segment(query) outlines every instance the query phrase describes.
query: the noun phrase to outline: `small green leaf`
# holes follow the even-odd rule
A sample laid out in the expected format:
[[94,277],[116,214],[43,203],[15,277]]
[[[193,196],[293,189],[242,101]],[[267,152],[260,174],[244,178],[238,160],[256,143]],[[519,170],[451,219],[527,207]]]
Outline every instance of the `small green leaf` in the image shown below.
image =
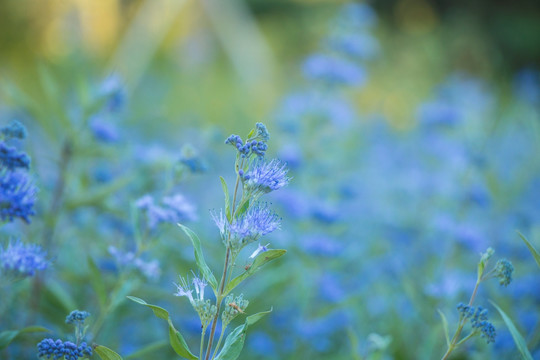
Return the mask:
[[99,345],[94,348],[95,353],[103,360],[122,360],[122,358],[119,354],[108,348],[104,346],[100,345]]
[[25,333],[44,332],[49,332],[50,330],[46,328],[39,326],[29,326],[20,330],[9,330],[0,332],[0,350],[6,348],[14,339],[20,335]]
[[107,299],[107,291],[101,275],[100,271],[93,260],[89,255],[87,260],[90,272],[90,281],[94,290],[96,293],[99,303],[101,309],[103,309],[106,303]]
[[181,224],[177,224],[186,234],[190,239],[194,248],[195,256],[197,265],[199,269],[202,273],[204,278],[206,279],[213,289],[215,294],[217,293],[217,281],[215,277],[206,263],[203,254],[200,240],[196,234],[192,230]]
[[530,242],[526,239],[524,235],[522,235],[518,230],[518,234],[522,239],[525,243],[529,250],[532,254],[538,266],[540,267],[540,255],[538,252]]
[[523,359],[529,360],[533,360],[533,358],[527,347],[526,342],[515,326],[512,321],[501,308],[494,303],[495,302],[490,301],[493,306],[497,309],[507,326],[521,355]]
[[238,218],[242,215],[249,209],[250,203],[249,198],[244,200],[240,203],[240,204],[234,215],[237,219]]
[[197,360],[198,358],[190,351],[188,346],[185,340],[179,331],[175,329],[170,318],[168,311],[158,306],[146,303],[145,301],[139,298],[131,296],[126,296],[131,300],[135,302],[148,307],[151,308],[155,315],[155,316],[168,322],[169,332],[169,340],[172,347],[178,355],[190,360]]
[[224,194],[225,198],[225,213],[228,220],[230,223],[232,220],[232,215],[230,209],[230,197],[228,189],[226,182],[224,178],[220,176],[220,178]]
[[168,320],[169,318],[169,314],[167,310],[158,306],[146,303],[144,300],[133,296],[127,296],[127,298],[135,302],[148,307],[151,308],[155,315],[157,317],[164,320]]
[[272,308],[270,310],[258,313],[247,317],[245,323],[239,326],[232,331],[227,337],[221,351],[220,352],[214,360],[236,360],[239,356],[242,350],[244,344],[247,328],[255,323],[263,317],[272,311]]
[[448,348],[450,345],[450,340],[449,335],[448,322],[445,315],[444,314],[440,309],[437,309],[438,312],[441,318],[442,323],[446,341]]
[[286,253],[286,250],[280,249],[272,249],[262,253],[256,257],[252,265],[245,272],[231,280],[227,285],[224,291],[223,297],[225,296],[243,281],[247,278],[253,275],[261,267],[265,264],[271,261],[280,257]]

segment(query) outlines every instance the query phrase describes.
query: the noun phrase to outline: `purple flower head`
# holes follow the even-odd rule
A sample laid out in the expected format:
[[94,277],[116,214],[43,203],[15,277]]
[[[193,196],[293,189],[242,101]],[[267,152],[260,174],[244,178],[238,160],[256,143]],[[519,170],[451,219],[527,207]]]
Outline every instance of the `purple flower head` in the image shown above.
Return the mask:
[[280,227],[280,219],[275,212],[269,209],[268,205],[259,203],[251,208],[237,220],[228,226],[232,238],[238,241],[241,247],[256,240],[265,235],[272,232]]
[[0,219],[3,221],[12,221],[17,217],[23,220],[27,223],[30,223],[30,216],[35,215],[34,208],[34,204],[36,200],[36,194],[37,190],[29,176],[26,172],[18,171],[8,171],[4,169],[0,171]]
[[156,204],[152,196],[146,195],[136,201],[135,206],[141,210],[146,214],[148,228],[153,230],[161,223],[175,223],[195,220],[197,217],[194,205],[187,201],[183,195],[179,194],[172,195],[174,196],[163,197],[161,206]]
[[115,112],[119,110],[124,106],[126,99],[126,92],[121,77],[116,73],[110,75],[104,79],[100,86],[99,91],[99,95],[106,98],[106,105],[105,109],[112,112]]
[[25,153],[19,151],[14,147],[9,146],[2,142],[0,142],[0,164],[4,167],[12,171],[18,168],[29,169],[30,165],[30,160],[29,156]]
[[134,269],[140,272],[143,276],[149,280],[156,280],[160,277],[161,273],[160,264],[158,260],[146,261],[136,256],[134,252],[128,251],[129,252],[124,252],[120,250],[113,246],[109,246],[108,250],[110,254],[114,257],[119,267],[130,269]]
[[262,195],[279,189],[288,184],[290,179],[287,175],[288,170],[285,164],[275,159],[274,159],[269,162],[261,161],[256,162],[252,168],[242,177],[245,189],[253,193],[257,197]]
[[338,57],[321,54],[314,54],[307,58],[303,65],[303,73],[306,78],[310,80],[315,80],[334,85],[362,86],[366,82],[367,78],[366,72],[362,67],[347,60]]
[[34,275],[36,271],[41,271],[47,268],[49,263],[46,258],[46,253],[42,250],[40,246],[33,244],[28,244],[26,245],[19,241],[14,242],[10,242],[5,250],[0,247],[0,269],[4,272],[25,277],[32,276]]
[[96,116],[91,119],[90,124],[90,128],[92,132],[95,139],[100,142],[107,143],[113,143],[118,142],[120,137],[118,127],[110,121],[108,121],[100,116]]
[[[189,300],[192,305],[195,306],[195,302],[192,293],[194,292],[193,291],[190,287],[188,281],[184,278],[180,276],[180,280],[179,284],[174,283],[174,284],[177,288],[177,292],[173,295],[181,297],[182,296],[186,296]],[[198,299],[200,299],[200,294],[204,295],[204,287],[203,285],[202,290],[202,292],[197,292]],[[196,290],[201,290],[201,289],[196,287]],[[195,284],[195,279],[193,279],[193,283]]]
[[52,355],[54,360],[61,359],[72,360],[76,360],[79,358],[87,358],[91,356],[93,352],[92,347],[87,344],[86,342],[82,342],[79,346],[69,341],[62,342],[62,340],[58,339],[55,341],[49,338],[43,340],[37,345],[38,355],[39,358],[44,357],[50,359]]
[[0,131],[5,137],[10,138],[19,139],[21,140],[26,138],[27,134],[26,129],[23,124],[16,120],[13,120],[9,125],[4,127],[0,129]]

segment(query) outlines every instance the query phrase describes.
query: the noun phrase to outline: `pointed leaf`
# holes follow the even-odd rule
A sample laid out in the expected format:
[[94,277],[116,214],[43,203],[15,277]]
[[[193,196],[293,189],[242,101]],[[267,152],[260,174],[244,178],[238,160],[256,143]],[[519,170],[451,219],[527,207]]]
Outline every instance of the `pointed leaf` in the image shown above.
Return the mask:
[[524,235],[522,235],[518,230],[518,234],[522,239],[525,243],[529,250],[532,254],[538,266],[540,267],[540,255],[538,252],[530,242],[526,239]]
[[101,274],[101,272],[93,260],[89,255],[87,260],[90,272],[90,281],[94,290],[96,293],[99,303],[101,309],[103,309],[107,300],[107,291],[103,280]]
[[220,176],[220,178],[224,194],[225,198],[225,213],[228,220],[230,223],[232,220],[231,218],[232,216],[230,212],[230,197],[228,189],[226,182],[224,178]]
[[103,360],[122,360],[122,358],[119,354],[108,348],[104,346],[100,345],[99,345],[94,348],[94,352]]
[[442,324],[443,324],[443,328],[447,345],[448,348],[450,345],[449,331],[448,326],[448,322],[445,315],[444,314],[440,309],[437,309],[438,312],[441,318]]
[[242,350],[244,344],[247,328],[255,323],[263,317],[272,311],[272,308],[270,310],[258,313],[247,317],[245,323],[239,326],[232,331],[227,337],[224,344],[222,349],[215,359],[216,360],[236,360],[239,356]]
[[164,320],[168,320],[169,319],[169,315],[168,311],[158,306],[146,303],[144,300],[133,296],[127,296],[127,298],[135,302],[148,307],[151,308],[155,315],[157,317]]
[[265,264],[271,261],[280,257],[286,253],[286,250],[280,249],[272,249],[258,255],[255,259],[251,266],[245,272],[231,280],[227,285],[224,291],[223,296],[225,296],[243,281],[247,278],[253,275],[261,267]]
[[190,350],[185,340],[179,331],[175,329],[170,318],[168,311],[158,306],[146,303],[143,299],[131,296],[126,297],[135,302],[148,307],[151,308],[155,315],[155,316],[168,322],[169,332],[169,341],[172,347],[177,354],[187,359],[192,360],[196,360],[198,359]]
[[181,224],[177,224],[186,234],[190,239],[194,248],[195,256],[197,265],[199,269],[202,273],[204,277],[212,287],[215,294],[217,291],[217,281],[215,277],[206,263],[203,254],[200,240],[196,234],[192,230]]
[[240,203],[240,204],[238,208],[235,212],[235,214],[233,214],[235,218],[239,218],[241,216],[249,209],[250,203],[249,198],[244,200]]
[[493,306],[497,309],[507,326],[521,355],[523,359],[529,360],[533,360],[533,358],[527,347],[526,342],[515,326],[512,321],[501,308],[494,303],[495,302],[490,301]]
[[169,337],[170,343],[173,348],[177,354],[187,359],[192,360],[196,360],[199,358],[193,354],[189,349],[187,344],[185,340],[179,331],[175,329],[169,317],[168,323],[169,325]]
[[24,333],[43,332],[49,332],[50,330],[46,328],[39,326],[29,326],[20,330],[11,330],[0,332],[0,350],[6,348],[15,338]]

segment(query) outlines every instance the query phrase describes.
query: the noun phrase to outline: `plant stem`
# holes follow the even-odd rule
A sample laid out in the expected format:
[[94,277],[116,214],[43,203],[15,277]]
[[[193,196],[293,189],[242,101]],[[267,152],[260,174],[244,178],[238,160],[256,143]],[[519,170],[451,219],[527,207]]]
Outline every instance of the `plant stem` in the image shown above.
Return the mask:
[[212,360],[215,357],[219,348],[225,332],[226,326],[226,325],[222,323],[222,330],[216,346],[214,350],[214,352],[211,358]]
[[[463,341],[458,342],[459,336],[460,336],[466,321],[466,318],[461,315],[459,320],[458,327],[445,354],[443,356],[441,360],[447,360],[450,355]],[[484,277],[480,276],[477,281],[468,305],[472,306],[478,290],[479,285],[483,278]],[[471,335],[470,335],[463,340],[468,339]]]
[[[213,340],[215,332],[223,298],[223,293],[227,276],[227,271],[228,271],[230,255],[231,251],[230,246],[230,238],[231,236],[229,231],[226,247],[226,253],[224,267],[222,276],[217,296],[216,303],[217,310],[213,320],[208,343],[205,360],[208,360],[211,352]],[[233,218],[236,210],[236,201],[240,180],[240,176],[238,173],[239,168],[237,167],[237,176],[233,198],[232,209],[231,214],[231,218]],[[241,168],[243,166],[244,160],[242,160]]]
[[199,359],[202,359],[203,357],[204,342],[205,338],[205,334],[207,327],[204,327],[202,330],[200,344],[200,352]]

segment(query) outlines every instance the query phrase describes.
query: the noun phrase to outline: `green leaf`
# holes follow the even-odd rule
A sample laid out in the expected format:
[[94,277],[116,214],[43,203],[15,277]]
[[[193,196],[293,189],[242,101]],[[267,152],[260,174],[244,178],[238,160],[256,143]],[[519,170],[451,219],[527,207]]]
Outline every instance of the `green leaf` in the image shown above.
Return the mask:
[[250,203],[249,198],[244,200],[240,203],[240,204],[234,215],[237,219],[238,218],[242,215],[249,209]]
[[527,347],[526,342],[515,326],[512,321],[501,308],[494,303],[495,302],[490,301],[491,303],[498,311],[506,324],[523,359],[529,360],[533,360],[533,358]]
[[29,326],[19,330],[9,330],[0,332],[0,350],[5,348],[17,337],[22,334],[26,333],[45,332],[49,332],[50,330],[46,328],[39,326]]
[[104,346],[100,345],[99,345],[94,348],[94,352],[103,360],[122,360],[122,358],[119,354],[108,348]]
[[170,318],[168,319],[169,329],[169,340],[171,345],[177,354],[191,360],[196,360],[199,358],[193,354],[189,349],[187,344],[185,340],[179,331],[175,329],[174,324],[173,326],[172,322]]
[[261,267],[267,263],[271,261],[280,257],[286,253],[286,250],[280,249],[272,249],[258,255],[255,259],[251,266],[245,272],[231,280],[227,285],[224,291],[224,297],[243,281],[247,278],[253,275]]
[[444,314],[440,309],[437,309],[437,310],[440,315],[443,326],[443,328],[447,345],[449,348],[450,344],[449,331],[448,326],[448,322],[445,315]]
[[146,303],[144,300],[133,296],[127,296],[127,298],[135,302],[148,307],[151,308],[155,315],[157,317],[164,320],[168,320],[170,316],[167,310],[158,306]]
[[192,230],[181,224],[177,224],[186,234],[190,239],[194,248],[195,256],[197,265],[199,269],[202,273],[204,278],[206,279],[213,289],[215,294],[217,293],[217,281],[215,277],[206,263],[203,254],[200,240],[196,234]]
[[263,312],[258,313],[247,317],[245,323],[239,326],[232,331],[227,337],[221,351],[220,352],[214,360],[236,360],[239,356],[242,350],[244,344],[247,328],[255,323],[263,317],[268,314],[273,310],[271,308],[270,310]]
[[169,330],[169,341],[171,345],[177,354],[187,359],[192,360],[197,360],[198,358],[190,351],[188,346],[185,340],[179,331],[175,329],[171,319],[167,310],[158,306],[146,303],[145,301],[139,298],[131,296],[126,297],[135,302],[148,307],[151,308],[155,315],[155,316],[168,322]]
[[518,234],[522,239],[525,243],[529,250],[532,254],[538,266],[540,267],[540,255],[538,252],[530,242],[526,239],[524,235],[522,235],[518,230]]
[[107,291],[101,275],[100,271],[93,260],[89,255],[87,260],[90,272],[90,281],[94,290],[96,293],[99,303],[101,309],[104,309],[107,299]]
[[166,341],[158,341],[150,344],[140,349],[129,355],[124,358],[126,360],[140,358],[148,358],[151,353],[153,356],[156,351],[168,346],[168,342]]
[[225,198],[225,213],[228,220],[230,223],[232,220],[232,216],[230,208],[230,197],[228,189],[226,182],[224,178],[220,176],[220,178],[224,194]]

